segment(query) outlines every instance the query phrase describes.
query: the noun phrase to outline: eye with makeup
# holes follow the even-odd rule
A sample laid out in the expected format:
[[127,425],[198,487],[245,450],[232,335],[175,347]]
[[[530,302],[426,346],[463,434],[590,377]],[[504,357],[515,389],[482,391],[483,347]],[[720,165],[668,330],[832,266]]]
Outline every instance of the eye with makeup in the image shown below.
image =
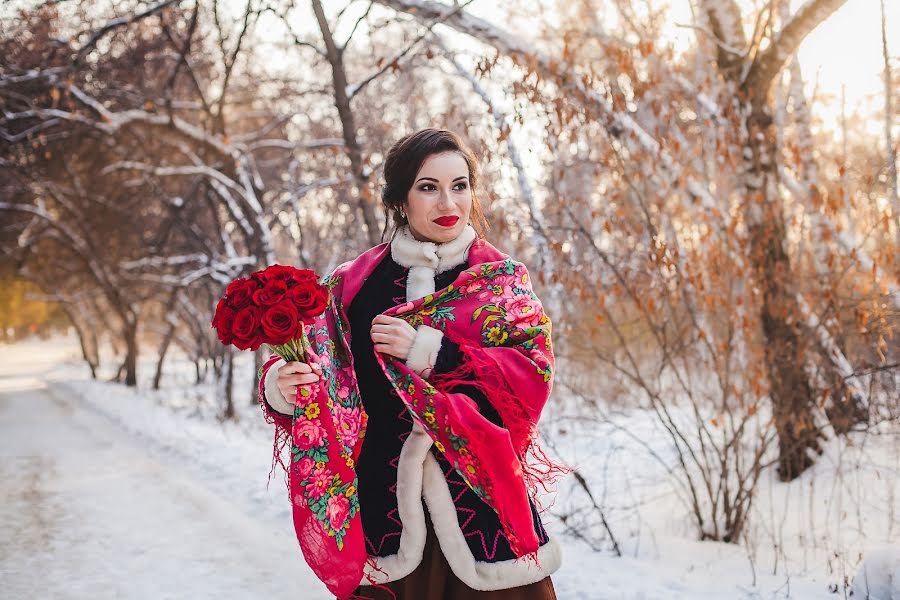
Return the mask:
[[[424,184],[418,188],[421,191],[433,191],[429,189],[427,189],[436,187],[432,184]],[[464,181],[459,183],[455,184],[454,188],[457,186],[461,186],[458,191],[462,191],[467,189],[467,185]]]

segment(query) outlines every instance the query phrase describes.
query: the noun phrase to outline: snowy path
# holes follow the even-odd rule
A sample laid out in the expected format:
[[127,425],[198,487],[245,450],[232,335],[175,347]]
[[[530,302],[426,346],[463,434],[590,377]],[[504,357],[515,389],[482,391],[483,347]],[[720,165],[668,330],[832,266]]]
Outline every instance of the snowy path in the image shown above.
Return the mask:
[[[47,390],[33,379],[0,374],[0,571],[0,588],[4,599],[57,598],[302,598],[312,600],[328,597],[321,586],[307,585],[285,576],[300,566],[301,557],[290,537],[272,531],[272,524],[257,521],[164,458],[157,457],[103,416]],[[300,591],[289,595],[288,588]]]

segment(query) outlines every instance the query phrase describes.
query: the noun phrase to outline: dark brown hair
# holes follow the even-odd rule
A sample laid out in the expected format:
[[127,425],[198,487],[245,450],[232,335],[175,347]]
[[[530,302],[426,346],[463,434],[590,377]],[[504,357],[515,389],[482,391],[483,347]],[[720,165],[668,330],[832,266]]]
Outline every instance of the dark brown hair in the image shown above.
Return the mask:
[[474,228],[480,237],[484,237],[488,224],[483,214],[477,192],[477,187],[479,176],[479,165],[474,153],[456,133],[444,129],[425,128],[405,136],[393,144],[389,150],[385,159],[383,171],[385,183],[380,194],[387,217],[382,237],[384,239],[389,223],[393,222],[394,229],[393,234],[408,221],[399,211],[407,204],[408,193],[414,183],[416,175],[427,158],[432,155],[450,151],[459,153],[467,163],[468,169],[469,186],[472,194],[471,220]]

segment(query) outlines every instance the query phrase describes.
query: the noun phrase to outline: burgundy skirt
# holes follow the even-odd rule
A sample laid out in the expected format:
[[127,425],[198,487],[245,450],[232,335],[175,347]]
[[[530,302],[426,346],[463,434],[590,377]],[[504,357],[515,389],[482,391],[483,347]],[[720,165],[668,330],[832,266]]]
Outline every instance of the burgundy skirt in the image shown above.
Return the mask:
[[426,510],[426,540],[421,563],[407,576],[380,586],[361,585],[354,592],[353,600],[557,600],[553,585],[549,576],[540,581],[522,586],[500,590],[488,591],[480,591],[470,588],[453,573],[441,549]]

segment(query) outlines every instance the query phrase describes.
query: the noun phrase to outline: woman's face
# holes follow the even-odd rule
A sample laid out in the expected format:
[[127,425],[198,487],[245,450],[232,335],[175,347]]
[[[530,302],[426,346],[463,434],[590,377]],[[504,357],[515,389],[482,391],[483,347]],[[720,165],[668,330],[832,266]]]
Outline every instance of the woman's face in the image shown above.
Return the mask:
[[441,243],[450,241],[458,237],[468,223],[472,202],[472,196],[468,175],[468,166],[464,158],[456,152],[450,151],[429,156],[424,161],[408,194],[405,208],[411,233],[417,240]]

